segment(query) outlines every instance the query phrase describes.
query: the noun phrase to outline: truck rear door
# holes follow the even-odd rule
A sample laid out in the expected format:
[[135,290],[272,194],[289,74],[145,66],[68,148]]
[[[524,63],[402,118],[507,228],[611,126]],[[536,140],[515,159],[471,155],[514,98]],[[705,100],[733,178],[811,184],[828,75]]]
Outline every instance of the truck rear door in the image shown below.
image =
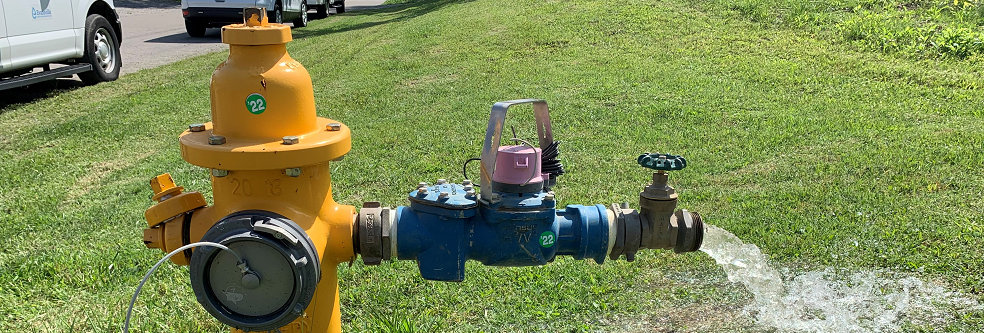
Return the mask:
[[10,51],[10,64],[12,69],[28,67],[43,63],[62,60],[74,57],[77,53],[76,36],[74,29],[73,0],[1,0],[3,8],[3,14]]

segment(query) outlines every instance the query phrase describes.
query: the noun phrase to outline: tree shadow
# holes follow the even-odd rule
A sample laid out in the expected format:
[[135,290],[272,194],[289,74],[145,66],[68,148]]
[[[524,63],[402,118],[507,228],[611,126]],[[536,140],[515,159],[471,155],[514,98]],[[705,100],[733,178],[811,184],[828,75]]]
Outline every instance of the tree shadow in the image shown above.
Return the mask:
[[386,24],[401,22],[442,8],[451,5],[474,1],[475,0],[423,0],[406,4],[392,5],[368,6],[338,15],[345,16],[358,16],[384,14],[392,15],[394,17],[388,19],[351,25],[330,25],[326,28],[316,29],[309,27],[293,31],[294,38],[301,38],[313,36],[320,36],[330,34],[363,29]]
[[73,77],[71,78],[61,78],[38,83],[27,86],[5,90],[0,93],[0,114],[13,110],[22,105],[27,104],[43,99],[57,96],[63,93],[71,91],[86,85],[79,80]]
[[166,36],[163,36],[143,41],[149,43],[169,43],[192,44],[218,44],[222,43],[221,36],[221,28],[211,28],[206,30],[206,33],[204,37],[192,37],[187,34],[188,33],[182,32]]
[[172,0],[115,0],[114,5],[118,8],[173,8],[180,7],[180,2]]

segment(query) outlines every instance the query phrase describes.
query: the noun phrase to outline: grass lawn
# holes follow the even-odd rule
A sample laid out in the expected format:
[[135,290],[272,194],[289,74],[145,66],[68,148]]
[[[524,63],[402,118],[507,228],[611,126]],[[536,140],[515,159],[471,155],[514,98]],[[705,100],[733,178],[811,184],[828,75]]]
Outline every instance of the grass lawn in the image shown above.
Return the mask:
[[[824,269],[881,270],[918,277],[984,301],[984,80],[981,61],[943,57],[910,57],[859,47],[814,30],[750,20],[736,8],[686,1],[636,0],[596,1],[576,0],[456,1],[420,0],[397,6],[333,16],[296,31],[288,51],[312,73],[319,114],[344,122],[353,129],[353,151],[333,167],[334,199],[354,206],[373,199],[392,206],[408,204],[404,196],[419,182],[445,178],[459,181],[462,162],[479,155],[489,108],[495,101],[535,97],[550,102],[556,139],[563,141],[561,158],[568,170],[555,190],[562,204],[633,202],[651,175],[634,162],[639,152],[658,151],[685,155],[689,168],[670,174],[683,206],[763,249],[779,267],[793,271]],[[121,77],[119,81],[61,92],[51,97],[0,108],[0,332],[112,332],[121,326],[127,302],[140,278],[163,254],[142,245],[143,212],[151,203],[147,179],[169,171],[182,186],[210,195],[208,171],[182,162],[176,136],[190,124],[209,120],[209,74],[227,55],[220,52]],[[636,262],[595,263],[562,259],[544,267],[503,269],[469,264],[465,283],[423,282],[412,261],[340,268],[344,328],[349,332],[380,332],[405,323],[423,332],[645,332],[768,331],[742,310],[750,297],[703,253],[680,255],[660,251],[641,254]],[[184,268],[165,264],[147,284],[135,310],[135,332],[220,332],[224,329],[196,303]],[[906,330],[974,332],[984,327],[984,311],[961,314],[945,325],[906,325]],[[532,112],[510,114],[520,136],[533,138]]]

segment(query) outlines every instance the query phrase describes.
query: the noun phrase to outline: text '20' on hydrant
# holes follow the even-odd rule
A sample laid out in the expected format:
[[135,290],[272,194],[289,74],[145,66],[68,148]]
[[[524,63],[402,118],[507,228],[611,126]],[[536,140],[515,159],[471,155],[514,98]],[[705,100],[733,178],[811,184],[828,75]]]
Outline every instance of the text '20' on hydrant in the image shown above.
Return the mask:
[[[440,180],[433,184],[421,183],[407,195],[410,205],[387,209],[375,202],[366,202],[361,210],[337,203],[332,199],[329,163],[344,156],[351,149],[351,130],[339,122],[316,116],[311,79],[304,67],[287,54],[285,44],[291,40],[289,27],[268,23],[263,8],[244,9],[245,23],[222,28],[223,42],[230,45],[230,57],[213,72],[211,87],[212,123],[191,125],[180,137],[181,155],[187,162],[210,169],[214,204],[209,206],[199,192],[184,192],[167,173],[150,180],[157,204],[145,212],[149,227],[144,232],[145,245],[168,252],[198,241],[221,243],[235,253],[208,246],[186,251],[170,258],[175,264],[190,265],[190,280],[197,299],[212,316],[233,328],[233,332],[264,331],[330,333],[341,332],[337,266],[359,256],[370,266],[385,260],[416,260],[423,279],[462,282],[466,260],[477,260],[486,265],[518,267],[547,264],[560,254],[599,262],[624,256],[631,261],[639,249],[672,249],[677,252],[695,252],[701,245],[703,226],[699,214],[676,209],[677,195],[667,183],[666,171],[683,169],[687,164],[683,157],[665,154],[642,154],[637,162],[656,171],[652,183],[641,194],[639,211],[624,205],[569,205],[559,208],[551,188],[562,173],[546,101],[522,100],[496,103],[492,108],[480,161],[480,185],[467,180],[459,184]],[[515,145],[499,145],[508,108],[518,104],[533,104],[539,148],[514,137]]]

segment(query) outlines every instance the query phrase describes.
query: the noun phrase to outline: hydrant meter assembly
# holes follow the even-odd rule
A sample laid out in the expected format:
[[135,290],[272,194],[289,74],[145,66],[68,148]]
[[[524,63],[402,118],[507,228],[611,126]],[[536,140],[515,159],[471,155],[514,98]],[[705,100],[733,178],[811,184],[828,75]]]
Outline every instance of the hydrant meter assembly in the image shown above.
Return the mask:
[[[638,156],[639,165],[655,170],[652,183],[640,193],[640,210],[631,209],[626,205],[559,205],[552,189],[563,171],[553,136],[547,102],[540,100],[507,101],[493,105],[481,153],[479,181],[421,183],[406,196],[410,206],[387,208],[376,202],[366,202],[361,209],[336,203],[332,197],[329,163],[343,157],[351,148],[351,131],[343,123],[316,116],[311,78],[303,66],[288,55],[285,44],[291,40],[290,27],[269,23],[262,8],[244,9],[245,23],[222,27],[222,41],[230,46],[229,58],[214,71],[211,82],[211,123],[193,124],[180,136],[181,154],[187,162],[210,169],[214,205],[208,206],[202,193],[183,190],[167,173],[150,180],[156,203],[144,213],[149,226],[144,232],[145,246],[169,252],[172,263],[190,266],[191,285],[199,303],[213,316],[236,332],[264,331],[330,333],[341,332],[337,267],[360,256],[365,264],[376,265],[387,260],[415,260],[423,279],[445,281],[463,281],[466,260],[476,260],[486,265],[515,267],[547,264],[559,255],[594,259],[598,264],[624,256],[631,262],[640,249],[671,249],[679,253],[699,250],[704,227],[699,214],[677,209],[677,194],[667,183],[667,171],[684,169],[687,160],[679,156],[655,153]],[[517,104],[533,104],[539,145],[514,137],[508,146],[500,144],[507,110]]]

